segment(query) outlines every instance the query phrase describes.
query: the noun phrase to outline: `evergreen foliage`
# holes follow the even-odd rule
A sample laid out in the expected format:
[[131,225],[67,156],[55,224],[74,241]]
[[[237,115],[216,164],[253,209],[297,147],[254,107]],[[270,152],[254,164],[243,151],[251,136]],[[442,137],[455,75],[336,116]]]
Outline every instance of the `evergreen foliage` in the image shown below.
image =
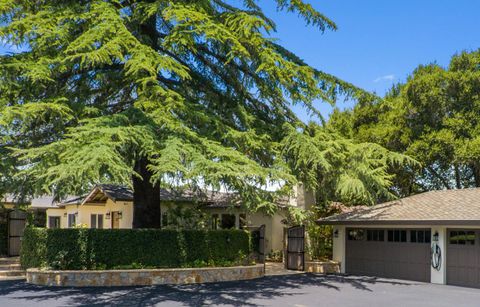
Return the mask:
[[[295,55],[274,42],[275,23],[265,16],[258,1],[246,0],[236,6],[222,0],[180,1],[142,1],[120,0],[59,1],[1,0],[0,5],[0,37],[7,43],[25,47],[25,51],[0,57],[0,193],[6,190],[21,194],[53,193],[58,196],[85,193],[93,183],[103,182],[132,184],[135,200],[134,227],[159,227],[160,215],[158,192],[160,184],[220,187],[238,192],[247,209],[272,208],[275,199],[288,191],[298,178],[317,188],[329,186],[329,200],[339,197],[350,202],[373,201],[378,198],[391,195],[387,188],[391,181],[385,165],[404,159],[386,152],[378,146],[341,140],[319,128],[313,135],[297,131],[311,130],[295,116],[291,109],[292,104],[299,104],[321,117],[312,103],[317,100],[334,103],[338,96],[367,99],[370,95],[346,82],[309,66]],[[320,31],[335,30],[336,24],[301,0],[288,1],[277,0],[278,9],[295,13]],[[265,192],[264,187],[273,181],[284,186],[278,193]]]
[[125,229],[118,230],[96,229],[50,229],[27,227],[22,241],[21,262],[23,268],[42,267],[65,270],[88,270],[122,268],[167,268],[217,266],[228,266],[244,264],[251,251],[249,233],[241,230],[216,230],[212,231],[192,230]]
[[463,52],[453,56],[448,67],[442,67],[437,64],[421,65],[408,78],[406,82],[393,87],[383,100],[376,101],[366,100],[360,103],[351,111],[337,112],[332,116],[329,126],[340,132],[344,137],[353,138],[357,142],[374,142],[396,152],[407,154],[421,163],[422,168],[398,168],[393,172],[397,174],[394,185],[401,196],[427,190],[480,187],[480,50],[468,52]]
[[[99,182],[130,182],[144,178],[144,185],[178,182],[194,185],[203,184],[238,191],[249,208],[272,200],[272,193],[263,193],[260,187],[272,181],[291,183],[293,179],[284,165],[275,144],[282,139],[280,127],[286,122],[296,125],[299,121],[290,109],[291,104],[301,103],[315,113],[312,101],[320,99],[332,102],[339,93],[352,96],[365,94],[353,86],[307,65],[291,53],[273,42],[271,34],[275,32],[275,23],[264,15],[259,4],[254,1],[245,1],[238,7],[223,1],[121,1],[14,1],[2,0],[0,4],[0,37],[10,44],[26,46],[27,51],[0,57],[0,131],[3,174],[16,174],[15,186],[25,193],[53,192],[58,196],[86,191],[89,184]],[[334,23],[301,0],[279,2],[278,9],[296,13],[321,31],[337,28]]]
[[400,166],[414,166],[418,163],[407,156],[390,151],[375,143],[357,143],[349,139],[343,138],[336,133],[312,123],[300,131],[291,126],[287,126],[286,137],[283,142],[284,154],[296,177],[304,183],[309,190],[316,191],[317,203],[320,207],[325,207],[332,201],[342,202],[346,204],[370,205],[382,200],[389,200],[397,197],[391,189],[393,183],[394,175],[389,172],[391,167]]

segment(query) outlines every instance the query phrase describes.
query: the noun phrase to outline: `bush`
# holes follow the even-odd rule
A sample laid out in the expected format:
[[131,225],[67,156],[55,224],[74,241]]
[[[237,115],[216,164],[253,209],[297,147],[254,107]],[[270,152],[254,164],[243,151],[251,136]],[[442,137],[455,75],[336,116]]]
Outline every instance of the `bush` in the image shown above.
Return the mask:
[[42,267],[65,270],[128,268],[162,268],[185,267],[218,266],[228,266],[242,264],[250,253],[250,240],[249,233],[241,230],[168,230],[146,229],[46,229],[29,227],[25,231],[22,243],[21,261],[23,268]]
[[20,260],[23,268],[37,267],[41,267],[45,266],[46,262],[46,256],[47,234],[44,229],[38,228],[27,227],[24,232],[22,240],[21,250],[20,255]]
[[333,235],[333,227],[326,225],[321,225],[309,224],[306,229],[308,235],[307,246],[307,251],[312,259],[313,260],[320,260],[322,261],[332,259],[333,247],[333,240],[332,242]]

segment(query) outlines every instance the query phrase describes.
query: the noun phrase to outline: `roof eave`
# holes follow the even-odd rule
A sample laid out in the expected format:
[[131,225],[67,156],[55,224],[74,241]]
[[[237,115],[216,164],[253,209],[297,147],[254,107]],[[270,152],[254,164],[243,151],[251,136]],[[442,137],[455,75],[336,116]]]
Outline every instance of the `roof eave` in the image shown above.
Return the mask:
[[379,225],[418,225],[422,226],[429,225],[460,226],[480,226],[480,220],[356,220],[340,221],[330,220],[332,221],[324,220],[318,220],[315,222],[319,225],[356,225],[360,226]]

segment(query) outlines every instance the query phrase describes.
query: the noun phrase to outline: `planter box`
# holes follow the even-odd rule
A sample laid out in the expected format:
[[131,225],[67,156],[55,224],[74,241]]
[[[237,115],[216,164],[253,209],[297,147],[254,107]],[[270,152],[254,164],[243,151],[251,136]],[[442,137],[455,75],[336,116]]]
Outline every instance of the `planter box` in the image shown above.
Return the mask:
[[335,274],[340,273],[340,264],[339,262],[331,261],[326,262],[316,261],[306,261],[305,264],[305,271],[308,272],[312,273],[331,274]]
[[146,269],[136,270],[113,270],[91,271],[74,270],[66,271],[54,271],[35,269],[28,269],[26,275],[28,283],[46,286],[83,287],[100,286],[145,286],[167,284],[186,284],[244,280],[259,278],[264,276],[264,264],[249,266],[223,267],[205,268]]

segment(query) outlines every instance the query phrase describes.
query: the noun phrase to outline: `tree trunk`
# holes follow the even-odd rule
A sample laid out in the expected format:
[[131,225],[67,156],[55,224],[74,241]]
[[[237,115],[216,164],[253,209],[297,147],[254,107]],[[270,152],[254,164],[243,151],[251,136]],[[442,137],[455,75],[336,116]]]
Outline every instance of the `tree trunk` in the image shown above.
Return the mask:
[[478,162],[474,162],[473,165],[473,170],[475,185],[475,187],[480,187],[480,163]]
[[460,171],[458,165],[456,164],[455,163],[454,168],[455,175],[456,187],[457,189],[461,189],[462,188],[461,181]]
[[133,175],[134,201],[133,214],[133,228],[160,228],[161,226],[160,220],[161,216],[160,201],[160,188],[159,184],[153,185],[150,181],[152,174],[147,168],[148,163],[148,159],[144,157],[135,162],[135,171],[143,178],[139,178]]

